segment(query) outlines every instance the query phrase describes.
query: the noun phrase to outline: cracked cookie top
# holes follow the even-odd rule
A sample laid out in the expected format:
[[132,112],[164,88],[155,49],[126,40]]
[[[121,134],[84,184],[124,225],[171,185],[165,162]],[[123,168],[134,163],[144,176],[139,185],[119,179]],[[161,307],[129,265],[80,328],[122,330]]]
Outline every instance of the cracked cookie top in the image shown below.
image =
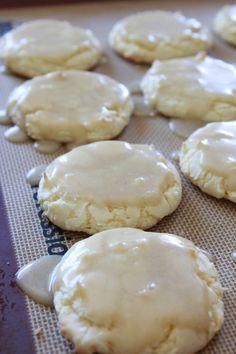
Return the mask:
[[192,354],[203,348],[221,326],[223,321],[223,314],[222,291],[214,264],[190,241],[174,235],[148,232],[135,229],[123,228],[102,232],[75,244],[67,253],[57,267],[53,280],[54,302],[62,332],[67,337],[73,342],[78,352],[90,354],[97,352],[102,353],[123,353],[132,354],[151,353],[155,354],[174,353],[185,353]]

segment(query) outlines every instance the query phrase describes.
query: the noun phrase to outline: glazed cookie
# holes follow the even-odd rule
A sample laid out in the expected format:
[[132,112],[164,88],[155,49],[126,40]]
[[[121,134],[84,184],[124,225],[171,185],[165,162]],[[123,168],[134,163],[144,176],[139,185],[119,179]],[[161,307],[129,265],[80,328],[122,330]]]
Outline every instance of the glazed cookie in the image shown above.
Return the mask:
[[27,77],[32,77],[54,71],[66,69],[73,69],[86,70],[94,66],[99,62],[102,53],[100,44],[91,31],[74,26],[65,21],[41,19],[24,23],[6,34],[0,39],[0,56],[4,58],[6,68],[17,74]]
[[111,47],[122,56],[135,62],[150,63],[157,59],[161,60],[178,57],[191,56],[202,50],[208,50],[211,45],[211,39],[207,30],[195,19],[188,19],[181,14],[162,11],[146,11],[129,16],[115,24],[110,33],[109,40]]
[[227,5],[229,6],[225,6],[218,11],[220,12],[217,13],[213,23],[214,30],[225,40],[230,43],[234,45],[236,45],[236,5]]
[[48,74],[34,78],[17,87],[10,96],[7,107],[7,112],[13,122],[19,126],[33,139],[47,141],[47,140],[78,145],[94,141],[106,139],[110,139],[118,135],[128,123],[133,109],[133,104],[128,89],[123,85],[108,77],[101,74],[82,71],[62,71]]
[[217,121],[236,120],[236,67],[223,61],[206,56],[203,52],[194,57],[175,59],[164,61],[156,61],[148,71],[141,82],[141,88],[148,103],[155,109],[161,113],[169,117],[192,120]]
[[174,166],[163,157],[153,146],[132,144],[119,141],[105,141],[79,147],[56,159],[48,166],[39,184],[38,199],[47,217],[55,224],[66,230],[81,231],[91,234],[110,228],[123,227],[136,227],[146,229],[152,226],[165,216],[173,212],[179,204],[181,199],[181,183],[180,178]]
[[54,302],[62,333],[74,343],[77,352],[82,353],[142,354],[147,353],[163,354],[165,353],[192,354],[201,350],[221,327],[223,322],[223,307],[222,298],[223,294],[216,269],[203,252],[190,241],[174,235],[149,232],[128,228],[120,228],[102,232],[75,244],[65,255],[55,271],[53,284]]
[[236,170],[236,121],[229,122],[211,123],[204,127],[199,129],[190,136],[182,145],[180,156],[180,166],[183,173],[196,185],[203,191],[208,194],[217,198],[226,198],[236,203],[236,180],[235,176]]

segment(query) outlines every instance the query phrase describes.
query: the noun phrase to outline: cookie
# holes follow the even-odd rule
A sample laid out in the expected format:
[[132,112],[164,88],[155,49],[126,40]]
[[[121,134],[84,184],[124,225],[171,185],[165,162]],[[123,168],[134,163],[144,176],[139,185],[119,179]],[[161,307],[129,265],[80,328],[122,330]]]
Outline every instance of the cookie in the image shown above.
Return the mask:
[[190,354],[196,353],[205,346],[222,325],[223,317],[222,289],[219,281],[219,277],[213,263],[209,261],[206,255],[190,241],[174,235],[149,232],[128,228],[120,228],[102,232],[73,245],[60,262],[54,274],[53,287],[55,308],[59,318],[59,322],[62,334],[72,341],[77,352],[89,354],[95,353],[132,354],[154,353],[159,354],[169,353]]
[[232,121],[230,122],[221,122],[211,123],[204,127],[199,129],[190,136],[182,145],[180,156],[180,166],[183,173],[196,185],[204,192],[217,198],[224,198],[236,203],[236,180],[235,176],[236,170],[236,121]]
[[109,40],[111,47],[118,53],[125,58],[135,62],[146,63],[151,63],[157,59],[163,60],[178,57],[190,56],[195,54],[200,51],[209,49],[211,45],[211,38],[209,32],[195,19],[187,18],[179,13],[174,13],[163,11],[145,11],[128,16],[115,24],[110,33]]
[[146,229],[154,225],[165,216],[173,212],[179,204],[181,199],[181,183],[179,175],[174,166],[163,157],[153,146],[134,144],[118,141],[105,141],[82,146],[74,149],[68,153],[57,158],[48,166],[39,184],[38,199],[46,215],[53,223],[66,230],[81,231],[91,234],[107,229],[119,227],[134,227]]
[[101,45],[90,30],[86,30],[64,21],[44,19],[37,20],[26,22],[7,33],[0,39],[0,55],[3,59],[8,70],[12,72],[29,78],[50,72],[69,69],[73,69],[86,70],[96,65],[100,60],[102,54]]
[[141,87],[147,102],[155,109],[161,113],[169,117],[190,120],[217,121],[236,120],[236,68],[235,66],[220,60],[206,56],[203,52],[194,57],[174,59],[165,61],[156,61],[148,71],[141,82]]
[[101,74],[82,71],[65,71],[52,73],[37,77],[25,82],[14,90],[9,98],[7,106],[7,113],[15,124],[19,126],[33,139],[47,141],[53,141],[78,145],[94,141],[113,138],[119,134],[128,123],[133,109],[133,104],[128,89],[123,85],[108,77]]
[[231,44],[236,45],[236,5],[230,5],[222,7],[216,15],[213,22],[213,27],[216,33],[225,40]]

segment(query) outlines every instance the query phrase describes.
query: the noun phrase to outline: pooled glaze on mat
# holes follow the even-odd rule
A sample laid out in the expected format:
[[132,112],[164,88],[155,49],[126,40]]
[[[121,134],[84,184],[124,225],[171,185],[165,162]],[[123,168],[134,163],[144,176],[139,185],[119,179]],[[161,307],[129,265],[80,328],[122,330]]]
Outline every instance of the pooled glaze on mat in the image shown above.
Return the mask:
[[51,283],[53,275],[55,268],[60,261],[62,256],[48,256],[43,256],[34,261],[33,261],[19,269],[16,275],[16,281],[18,286],[31,298],[36,302],[43,305],[48,306],[53,306],[53,295],[51,289]]
[[[235,354],[236,342],[236,337],[233,331],[236,327],[235,304],[235,265],[231,257],[231,253],[235,248],[235,226],[236,222],[235,205],[227,201],[218,201],[205,195],[189,183],[186,179],[182,177],[183,189],[183,199],[178,210],[155,227],[153,231],[175,233],[193,240],[200,247],[206,249],[217,258],[216,264],[221,276],[222,285],[230,289],[225,295],[224,299],[225,307],[225,323],[219,334],[200,354]],[[8,212],[12,237],[12,241],[16,254],[19,267],[48,252],[65,252],[68,247],[78,240],[78,235],[66,234],[71,237],[64,238],[64,233],[60,230],[53,228],[43,216],[37,202],[32,197],[36,192],[35,188],[31,189],[25,180],[26,173],[34,166],[50,163],[54,157],[58,156],[61,152],[51,155],[43,155],[35,152],[31,144],[25,144],[17,145],[9,143],[2,137],[6,127],[0,126],[0,143],[1,155],[8,157],[0,160],[1,180],[3,185],[5,202],[9,205]],[[19,9],[0,10],[0,19],[13,18],[26,19],[32,17],[57,17],[64,18],[85,27],[90,27],[102,41],[107,54],[107,63],[96,67],[95,71],[105,73],[126,84],[140,80],[148,66],[135,65],[123,60],[111,51],[107,44],[107,35],[114,22],[130,13],[145,9],[156,8],[156,2],[148,0],[144,2],[121,1],[115,11],[113,2],[85,3],[71,6]],[[154,144],[169,160],[173,152],[179,150],[182,140],[168,129],[168,119],[159,117],[156,118],[132,117],[129,125],[118,139],[134,143],[143,143]],[[58,334],[57,320],[55,315],[49,310],[26,299],[27,305],[30,312],[31,323],[34,333],[41,329],[42,337],[33,334],[37,353],[63,354],[71,353],[72,349],[66,340]],[[224,4],[223,0],[199,2],[170,0],[158,3],[158,8],[166,10],[180,10],[187,16],[194,16],[205,24],[210,27],[213,16],[220,6]],[[235,62],[235,49],[229,46],[215,36],[215,44],[212,50],[212,55],[230,62]],[[11,89],[23,81],[18,78],[4,75],[0,77],[4,85],[4,91],[0,96],[0,109],[4,109],[8,95]]]

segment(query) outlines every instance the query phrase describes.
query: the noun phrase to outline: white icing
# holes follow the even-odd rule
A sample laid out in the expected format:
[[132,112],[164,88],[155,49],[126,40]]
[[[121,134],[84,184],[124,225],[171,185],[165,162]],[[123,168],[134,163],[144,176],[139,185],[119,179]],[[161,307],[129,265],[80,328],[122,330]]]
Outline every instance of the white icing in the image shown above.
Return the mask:
[[[128,123],[133,107],[129,92],[125,86],[106,76],[101,74],[82,71],[59,71],[58,72],[36,77],[23,83],[14,90],[10,96],[8,102],[8,109],[13,121],[22,126],[33,139],[41,141],[52,141],[64,143],[73,142],[78,145],[87,143],[93,141],[109,139],[117,135]],[[45,148],[46,143],[40,144],[37,151],[43,152]]]
[[131,94],[138,95],[138,94],[142,94],[141,88],[140,85],[140,81],[132,81],[134,82],[130,82],[127,86]]
[[173,153],[172,151],[171,158],[171,159],[177,162],[179,161],[179,157],[180,153],[179,151],[174,151]]
[[0,74],[9,74],[9,73],[6,67],[5,66],[5,65],[0,64]]
[[233,251],[231,254],[232,261],[233,260],[236,264],[236,251]]
[[[232,21],[235,22],[236,25],[236,6],[231,6],[229,9],[229,15]],[[236,31],[235,32],[236,34]]]
[[130,144],[119,141],[104,141],[78,147],[70,152],[59,157],[52,162],[47,168],[44,175],[44,192],[48,197],[48,192],[47,188],[53,185],[57,186],[57,191],[61,190],[62,195],[70,196],[74,198],[78,196],[87,200],[97,200],[109,203],[127,203],[127,198],[129,203],[142,204],[148,201],[151,203],[162,198],[163,192],[168,184],[174,183],[175,179],[172,170],[164,158],[153,146],[137,144]]
[[156,114],[155,110],[151,107],[144,101],[144,97],[139,95],[134,95],[132,96],[134,104],[134,108],[133,115],[137,116],[152,117],[156,115]]
[[205,250],[201,249],[199,249],[202,253],[206,255],[211,262],[215,263],[216,261],[216,257],[212,254]]
[[44,154],[48,154],[56,152],[61,147],[61,143],[59,143],[55,141],[37,141],[34,143],[34,147],[36,151]]
[[160,11],[146,11],[130,16],[124,21],[124,25],[123,32],[128,34],[127,35],[134,40],[133,41],[137,40],[141,41],[147,41],[147,44],[152,45],[159,41],[164,39],[168,40],[170,37],[172,40],[177,39],[183,37],[198,37],[200,38],[205,36],[203,35],[201,23],[194,19],[189,19],[185,18],[182,14],[178,13],[174,14],[170,12]]
[[[2,46],[3,56],[12,56],[16,54],[19,56],[25,56],[34,58],[36,57],[41,58],[43,57],[48,58],[48,61],[56,61],[57,65],[64,59],[65,61],[68,56],[73,56],[83,49],[85,52],[90,46],[100,47],[97,41],[92,35],[91,31],[76,27],[65,21],[52,20],[46,19],[40,19],[32,21],[26,22],[4,35],[4,45]],[[55,43],[55,38],[61,38]]]
[[[143,351],[139,348],[144,348],[148,338],[148,343],[162,343],[170,325],[178,332],[179,329],[186,328],[195,332],[198,337],[200,333],[208,333],[212,322],[211,309],[212,301],[216,307],[219,299],[215,296],[212,284],[205,269],[210,269],[211,265],[190,241],[167,234],[145,233],[140,230],[122,228],[111,230],[101,233],[75,244],[63,258],[55,271],[52,284],[54,295],[55,306],[61,320],[69,326],[70,330],[74,330],[73,339],[79,333],[84,333],[89,323],[88,335],[89,339],[91,328],[90,321],[83,322],[83,318],[90,319],[93,325],[92,332],[96,334],[101,331],[97,323],[103,328],[107,328],[107,323],[114,323],[112,330],[106,330],[106,340],[107,333],[119,343],[120,338],[120,353],[154,353],[149,346]],[[171,341],[165,353],[191,353],[196,352],[189,349],[183,350],[183,346],[177,351],[175,344]],[[145,333],[141,330],[138,338],[135,338],[137,322],[141,320]]]
[[16,277],[16,281],[19,287],[30,297],[36,302],[42,304],[46,306],[53,306],[53,296],[50,288],[51,286],[51,277],[56,266],[61,260],[62,256],[54,255],[44,256],[24,266],[17,272]]
[[141,83],[142,90],[148,103],[158,111],[167,116],[173,118],[178,118],[186,120],[213,121],[223,121],[236,119],[236,67],[224,61],[209,57],[202,53],[194,57],[159,61],[155,61],[144,77]]
[[230,121],[232,122],[213,123],[209,124],[205,127],[195,132],[189,139],[198,141],[197,145],[201,159],[201,163],[207,171],[210,171],[214,174],[227,178],[227,185],[230,189],[235,190],[236,188],[236,180],[235,176],[236,166],[236,121]]
[[204,122],[196,120],[187,120],[175,119],[171,119],[169,122],[169,126],[170,130],[180,137],[185,138],[189,137],[194,131],[203,126],[207,123],[205,122]]
[[5,110],[0,110],[0,125],[9,125],[13,122],[11,120],[7,115]]
[[23,143],[29,141],[29,138],[26,133],[22,130],[21,130],[19,126],[14,126],[5,131],[4,136],[7,140],[13,143]]
[[33,168],[27,173],[26,178],[27,182],[32,186],[36,186],[38,185],[42,175],[46,168],[48,166],[44,164],[37,166]]

